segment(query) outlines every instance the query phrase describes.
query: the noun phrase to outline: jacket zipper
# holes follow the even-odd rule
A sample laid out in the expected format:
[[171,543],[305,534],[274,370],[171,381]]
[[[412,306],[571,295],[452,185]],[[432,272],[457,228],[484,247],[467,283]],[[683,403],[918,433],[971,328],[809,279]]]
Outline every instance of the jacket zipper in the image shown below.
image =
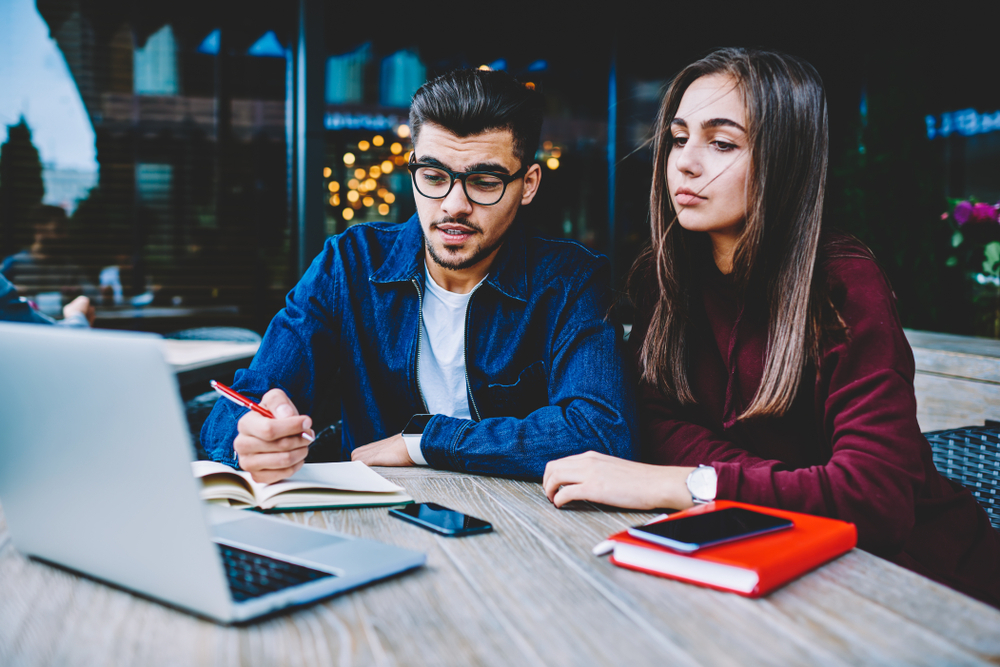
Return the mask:
[[465,377],[468,395],[473,417],[477,422],[481,421],[481,417],[477,408],[473,394],[471,390],[471,385],[468,373],[468,337],[469,325],[471,317],[471,308],[472,300],[478,290],[478,287],[470,297],[466,309],[466,317],[464,337],[465,338],[463,351],[464,359]]
[[[418,296],[418,341],[417,350],[415,356],[415,376],[418,393],[426,415],[428,412],[428,407],[420,386],[419,379],[419,353],[421,348],[423,327],[422,300],[422,292],[415,276],[410,280],[416,289]],[[468,385],[468,377],[466,372],[466,380]]]

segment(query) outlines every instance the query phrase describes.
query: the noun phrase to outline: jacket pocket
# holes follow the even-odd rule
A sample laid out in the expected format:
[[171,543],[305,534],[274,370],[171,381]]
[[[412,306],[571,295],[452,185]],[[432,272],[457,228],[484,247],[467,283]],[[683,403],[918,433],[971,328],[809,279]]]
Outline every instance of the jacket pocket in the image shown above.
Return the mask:
[[538,409],[548,405],[547,376],[544,360],[539,360],[529,365],[519,373],[516,381],[512,384],[493,383],[488,385],[486,391],[490,406],[483,408],[483,412],[492,417],[510,417],[523,418]]

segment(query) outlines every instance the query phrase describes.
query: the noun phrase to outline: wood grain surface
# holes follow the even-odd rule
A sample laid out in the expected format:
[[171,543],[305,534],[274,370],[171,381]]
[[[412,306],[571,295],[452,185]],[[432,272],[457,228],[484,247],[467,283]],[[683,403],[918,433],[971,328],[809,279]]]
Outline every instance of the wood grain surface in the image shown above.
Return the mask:
[[906,336],[913,350],[916,369],[914,385],[918,406],[918,421],[923,432],[973,425],[982,425],[986,419],[1000,419],[1000,340],[909,330],[905,330]]
[[951,665],[1000,664],[1000,612],[857,549],[762,599],[753,600],[618,568],[591,553],[591,547],[611,533],[649,519],[650,515],[585,504],[558,511],[545,499],[536,483],[420,469],[380,468],[379,473],[402,486],[418,501],[433,501],[493,522],[495,532],[462,538],[441,537],[389,516],[383,507],[285,514],[288,520],[421,550],[429,556],[423,568],[242,627],[223,627],[19,555],[0,512],[0,665],[562,665]]

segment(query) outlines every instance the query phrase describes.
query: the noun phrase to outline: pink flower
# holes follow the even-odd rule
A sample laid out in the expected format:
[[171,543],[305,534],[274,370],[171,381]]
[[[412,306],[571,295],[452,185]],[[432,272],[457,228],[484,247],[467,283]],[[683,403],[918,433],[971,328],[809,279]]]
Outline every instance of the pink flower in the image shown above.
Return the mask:
[[996,222],[998,219],[998,209],[989,204],[983,203],[977,203],[972,207],[971,216],[972,221],[977,222]]
[[964,225],[969,220],[972,215],[974,207],[969,201],[962,201],[956,205],[953,213],[955,221],[960,225]]

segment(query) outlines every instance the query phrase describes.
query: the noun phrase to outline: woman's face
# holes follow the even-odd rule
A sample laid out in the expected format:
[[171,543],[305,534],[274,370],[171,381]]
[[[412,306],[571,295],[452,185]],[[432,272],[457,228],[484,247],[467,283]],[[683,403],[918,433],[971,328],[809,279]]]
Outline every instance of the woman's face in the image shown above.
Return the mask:
[[709,233],[717,251],[731,249],[746,220],[747,208],[747,179],[749,164],[749,153],[745,107],[735,80],[727,75],[708,75],[695,80],[685,91],[674,119],[671,124],[672,146],[667,161],[667,182],[670,196],[680,224],[684,229]]

